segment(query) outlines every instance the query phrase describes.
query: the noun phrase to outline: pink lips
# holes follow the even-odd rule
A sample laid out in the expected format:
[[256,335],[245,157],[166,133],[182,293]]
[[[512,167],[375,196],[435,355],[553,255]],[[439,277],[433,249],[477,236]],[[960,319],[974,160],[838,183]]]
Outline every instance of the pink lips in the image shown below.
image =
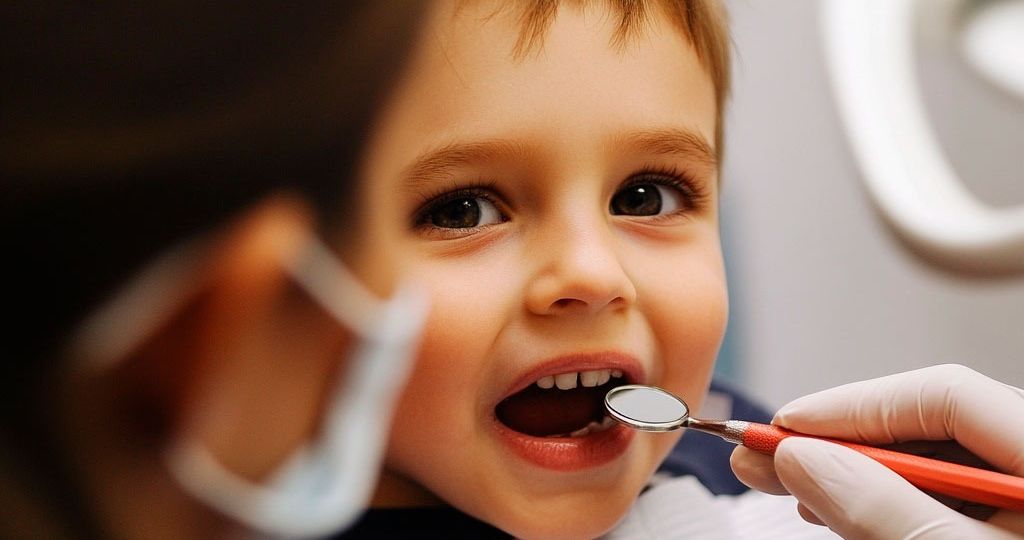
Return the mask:
[[[542,468],[559,471],[575,471],[600,466],[616,459],[625,453],[635,433],[622,425],[615,425],[603,431],[580,437],[536,437],[515,431],[494,418],[492,422],[499,440],[517,456]],[[639,383],[645,382],[645,370],[635,357],[620,353],[606,352],[563,356],[543,362],[525,373],[512,384],[504,397],[514,394],[524,389],[541,377],[575,371],[606,369],[617,369],[622,371],[627,381]]]
[[612,461],[624,454],[636,433],[627,427],[617,424],[603,431],[576,438],[566,437],[535,437],[514,431],[495,419],[494,424],[500,440],[515,454],[525,460],[543,468],[559,471],[575,471],[599,466]]

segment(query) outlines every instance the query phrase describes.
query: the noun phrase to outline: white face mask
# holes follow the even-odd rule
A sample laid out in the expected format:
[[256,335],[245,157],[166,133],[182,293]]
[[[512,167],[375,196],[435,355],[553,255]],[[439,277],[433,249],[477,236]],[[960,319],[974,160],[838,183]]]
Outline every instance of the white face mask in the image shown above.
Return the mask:
[[[343,326],[352,330],[356,341],[347,356],[346,369],[332,391],[317,437],[292,454],[265,483],[256,484],[225,469],[198,440],[180,440],[166,452],[166,463],[173,476],[186,491],[209,506],[268,536],[293,538],[326,536],[344,529],[362,513],[375,485],[393,410],[408,375],[427,312],[426,294],[410,286],[399,287],[391,300],[381,301],[364,288],[323,244],[311,238],[303,258],[284,264],[300,286]],[[154,330],[168,311],[167,293],[172,289],[175,274],[181,276],[182,252],[167,255],[113,303],[88,322],[77,342],[88,344],[87,358],[118,358]]]

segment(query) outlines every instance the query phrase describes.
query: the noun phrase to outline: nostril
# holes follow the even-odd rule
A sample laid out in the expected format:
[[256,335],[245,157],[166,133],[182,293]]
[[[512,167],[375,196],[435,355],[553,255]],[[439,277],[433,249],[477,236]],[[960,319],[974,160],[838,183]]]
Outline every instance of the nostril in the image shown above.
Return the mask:
[[592,304],[580,299],[574,298],[562,298],[555,301],[551,304],[551,308],[556,311],[564,311],[572,309],[584,309],[591,306],[598,308],[606,307],[619,308],[627,304],[626,300],[620,296],[618,296],[607,302],[596,302]]
[[573,305],[582,301],[570,298],[564,298],[558,300],[554,302],[554,307],[559,308],[567,308]]

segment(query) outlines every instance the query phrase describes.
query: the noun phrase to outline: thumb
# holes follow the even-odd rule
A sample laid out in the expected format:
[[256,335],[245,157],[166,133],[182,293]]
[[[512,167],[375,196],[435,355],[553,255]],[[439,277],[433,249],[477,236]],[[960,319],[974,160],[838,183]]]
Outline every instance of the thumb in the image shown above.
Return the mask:
[[985,523],[968,518],[944,506],[910,484],[880,463],[850,449],[823,441],[799,437],[789,437],[779,444],[775,456],[775,469],[783,485],[808,509],[835,532],[847,539],[875,539],[910,538],[926,540],[969,538],[1020,539],[1007,532]]

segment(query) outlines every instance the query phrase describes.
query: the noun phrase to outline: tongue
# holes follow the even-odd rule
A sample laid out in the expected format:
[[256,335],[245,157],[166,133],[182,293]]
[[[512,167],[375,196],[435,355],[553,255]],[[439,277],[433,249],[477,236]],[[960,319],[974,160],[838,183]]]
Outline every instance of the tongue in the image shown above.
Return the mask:
[[578,387],[572,390],[544,389],[532,384],[532,386],[502,401],[496,408],[496,413],[499,420],[514,430],[533,436],[546,436],[570,433],[586,426],[592,421],[601,421],[604,416],[603,399],[610,387],[606,385],[594,387]]

